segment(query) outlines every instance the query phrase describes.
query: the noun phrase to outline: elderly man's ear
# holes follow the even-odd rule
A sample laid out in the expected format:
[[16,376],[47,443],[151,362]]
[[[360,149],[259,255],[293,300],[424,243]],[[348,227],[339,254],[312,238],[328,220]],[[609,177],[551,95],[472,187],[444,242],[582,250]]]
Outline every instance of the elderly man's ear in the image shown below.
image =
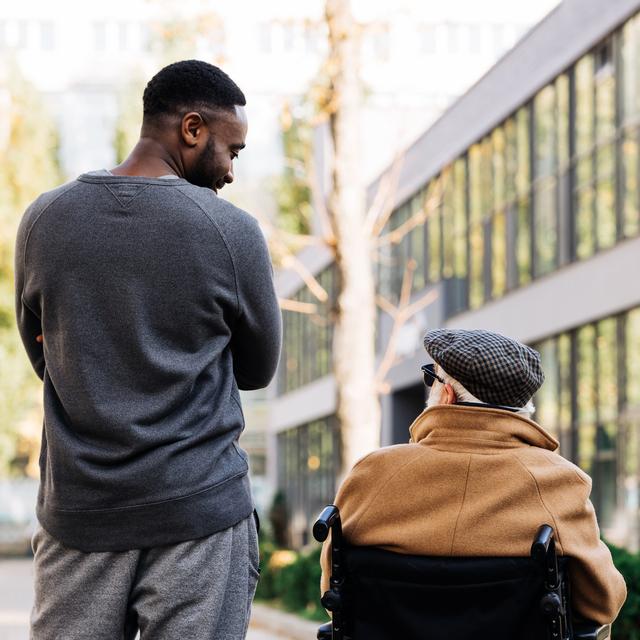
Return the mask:
[[455,392],[451,384],[446,384],[442,385],[440,400],[440,404],[456,404],[457,398]]

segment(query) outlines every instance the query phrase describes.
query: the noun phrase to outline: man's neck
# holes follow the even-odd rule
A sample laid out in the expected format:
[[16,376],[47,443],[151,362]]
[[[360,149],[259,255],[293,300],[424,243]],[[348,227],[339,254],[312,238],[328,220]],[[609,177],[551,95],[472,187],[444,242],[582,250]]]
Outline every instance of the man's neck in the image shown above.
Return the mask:
[[175,160],[161,143],[150,137],[141,137],[137,144],[126,159],[114,168],[110,170],[112,174],[116,175],[148,177],[153,178],[170,175],[175,175],[180,178],[184,177],[180,162]]

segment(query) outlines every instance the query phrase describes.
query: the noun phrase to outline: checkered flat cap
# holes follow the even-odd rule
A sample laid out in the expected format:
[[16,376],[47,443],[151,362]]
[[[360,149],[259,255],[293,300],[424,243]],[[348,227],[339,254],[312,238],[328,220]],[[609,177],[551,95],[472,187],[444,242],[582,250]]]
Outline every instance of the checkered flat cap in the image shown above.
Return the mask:
[[436,329],[428,332],[424,339],[424,346],[427,352],[444,371],[459,381],[466,389],[483,402],[514,407],[523,407],[540,387],[544,380],[539,353],[529,347],[515,340],[497,333],[481,330],[466,330]]

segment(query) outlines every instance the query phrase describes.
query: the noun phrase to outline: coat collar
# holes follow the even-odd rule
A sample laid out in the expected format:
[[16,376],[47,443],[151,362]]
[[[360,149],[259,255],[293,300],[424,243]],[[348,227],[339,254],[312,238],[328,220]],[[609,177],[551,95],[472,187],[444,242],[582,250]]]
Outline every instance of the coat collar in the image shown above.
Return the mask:
[[528,445],[555,451],[559,445],[558,441],[535,422],[524,417],[505,410],[490,408],[453,405],[438,405],[425,409],[410,426],[411,442],[429,444],[438,440],[466,438],[487,444],[493,442],[499,448]]

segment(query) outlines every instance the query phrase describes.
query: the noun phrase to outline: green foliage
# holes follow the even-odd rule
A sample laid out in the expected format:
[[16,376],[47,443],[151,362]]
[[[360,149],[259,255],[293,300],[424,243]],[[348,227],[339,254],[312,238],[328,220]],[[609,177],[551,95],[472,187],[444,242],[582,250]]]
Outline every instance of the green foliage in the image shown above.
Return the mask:
[[312,151],[312,137],[313,133],[311,122],[313,115],[310,111],[310,107],[305,101],[291,109],[286,104],[281,114],[282,144],[285,161],[283,172],[276,180],[273,188],[278,208],[277,227],[292,234],[309,234],[311,230],[312,195],[308,177],[310,169],[310,155]]
[[260,540],[260,578],[258,582],[255,598],[263,600],[269,600],[274,599],[278,596],[275,586],[275,571],[269,569],[271,558],[276,548],[274,544],[270,541],[266,541]]
[[[328,619],[326,613],[320,604],[320,579],[321,575],[320,560],[320,548],[317,547],[310,551],[297,552],[285,550],[278,550],[271,541],[260,541],[261,572],[256,593],[256,599],[268,601],[275,606],[280,606],[289,611],[313,620],[324,621]],[[282,562],[282,556],[286,556],[288,562]]]
[[[0,89],[6,92],[8,101],[0,106],[0,121],[2,125],[0,133],[0,145],[2,152],[0,163],[0,293],[0,424],[0,475],[6,475],[11,469],[23,436],[24,423],[37,406],[41,390],[41,384],[32,369],[18,335],[15,321],[14,266],[15,237],[21,216],[28,205],[42,192],[57,186],[62,180],[58,159],[58,139],[57,130],[48,114],[41,96],[23,79],[15,68],[9,67],[4,85]],[[33,431],[40,433],[40,424],[33,424]],[[38,446],[36,437],[32,446]],[[32,422],[40,423],[36,417]],[[12,469],[19,472],[24,469]]]
[[145,84],[141,78],[130,82],[122,90],[119,96],[118,117],[113,142],[117,163],[120,164],[128,155],[138,141],[142,120],[142,96]]
[[320,553],[318,548],[312,551],[300,553],[292,564],[285,566],[275,575],[274,582],[276,593],[278,593],[285,608],[295,612],[304,612],[308,615],[314,617],[318,614],[323,614],[319,619],[323,619],[325,615],[319,601],[320,595],[319,591],[320,579]]
[[640,640],[640,554],[635,554],[623,549],[607,543],[611,551],[614,563],[625,579],[628,591],[627,600],[613,626],[611,636],[617,640]]

